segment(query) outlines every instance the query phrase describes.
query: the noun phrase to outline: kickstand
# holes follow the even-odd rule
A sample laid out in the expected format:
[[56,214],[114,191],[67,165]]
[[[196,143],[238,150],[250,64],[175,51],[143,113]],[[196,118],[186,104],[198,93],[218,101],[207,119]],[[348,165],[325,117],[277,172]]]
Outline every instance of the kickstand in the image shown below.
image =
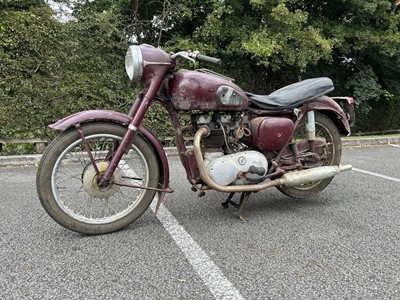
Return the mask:
[[232,200],[233,196],[234,196],[235,192],[231,192],[228,197],[226,201],[222,203],[221,203],[224,209],[228,208],[229,204],[230,204],[235,207],[238,208],[239,208],[239,205]]
[[242,213],[244,208],[247,204],[249,200],[251,192],[244,192],[241,194],[240,205],[239,209],[237,213],[237,217],[244,222],[248,222],[247,221],[243,216]]
[[253,192],[242,192],[241,195],[239,203],[234,202],[232,199],[235,193],[236,192],[231,192],[225,202],[221,203],[224,208],[228,208],[229,204],[230,204],[236,208],[238,208],[238,212],[236,214],[237,217],[244,222],[246,222],[246,220],[243,216],[242,213],[244,208],[248,202],[249,200],[250,194]]

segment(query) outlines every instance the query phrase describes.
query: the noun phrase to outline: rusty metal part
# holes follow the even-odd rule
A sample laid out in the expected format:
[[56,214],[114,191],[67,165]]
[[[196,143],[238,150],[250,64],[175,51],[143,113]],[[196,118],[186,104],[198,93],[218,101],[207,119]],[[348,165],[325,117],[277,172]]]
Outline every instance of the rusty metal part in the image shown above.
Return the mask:
[[226,186],[222,186],[212,181],[208,175],[205,167],[201,150],[200,143],[202,136],[206,136],[209,132],[207,128],[202,127],[195,134],[193,147],[198,169],[200,174],[200,178],[206,183],[208,187],[221,192],[253,192],[263,190],[274,186],[285,185],[291,186],[305,184],[316,181],[318,181],[332,177],[343,171],[351,170],[352,166],[351,165],[335,166],[324,166],[306,170],[295,171],[282,175],[282,177],[269,181],[264,181],[258,184],[248,185]]
[[239,209],[237,213],[237,217],[244,222],[248,222],[247,221],[243,215],[243,210],[244,208],[247,204],[250,198],[250,196],[251,192],[243,192],[241,196]]
[[343,171],[347,171],[352,169],[352,165],[344,165],[340,166],[325,166],[313,168],[295,172],[290,172],[283,175],[282,179],[286,181],[284,185],[289,186],[296,186],[309,183],[318,181],[332,177]]

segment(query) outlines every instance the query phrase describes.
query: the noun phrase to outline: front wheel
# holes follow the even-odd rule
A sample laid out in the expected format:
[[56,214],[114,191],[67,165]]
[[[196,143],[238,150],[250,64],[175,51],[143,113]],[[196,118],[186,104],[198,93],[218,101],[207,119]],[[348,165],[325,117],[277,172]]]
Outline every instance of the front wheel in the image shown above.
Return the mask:
[[[317,154],[321,156],[321,160],[313,162],[308,161],[303,163],[303,168],[310,168],[324,166],[339,165],[342,151],[340,135],[338,130],[334,123],[326,116],[319,113],[315,113],[315,130],[316,134],[315,143],[318,146],[316,150]],[[277,189],[285,195],[300,199],[312,196],[320,192],[327,187],[333,178],[333,177],[319,181],[291,187],[287,186],[277,186]],[[305,125],[304,121],[296,130],[294,137],[294,142],[299,145],[307,145]],[[308,149],[302,149],[302,154],[307,156]]]
[[[159,180],[159,170],[158,161],[151,146],[140,134],[136,136],[133,143],[124,154],[119,163],[108,186],[104,188],[99,186],[95,169],[91,162],[78,132],[75,128],[71,129],[63,133],[50,144],[43,155],[39,167],[36,180],[38,195],[42,205],[48,214],[61,225],[71,230],[86,234],[103,234],[118,230],[133,222],[143,214],[149,206],[155,195],[155,191],[123,186],[125,184],[156,188]],[[112,156],[126,132],[126,127],[118,124],[94,122],[82,125],[82,130],[90,148],[100,174],[105,171]]]

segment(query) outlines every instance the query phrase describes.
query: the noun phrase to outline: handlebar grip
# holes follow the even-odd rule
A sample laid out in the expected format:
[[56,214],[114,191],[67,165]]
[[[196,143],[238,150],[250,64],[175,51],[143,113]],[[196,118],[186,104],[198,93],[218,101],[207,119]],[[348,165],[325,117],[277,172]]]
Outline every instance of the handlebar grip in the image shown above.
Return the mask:
[[200,54],[199,53],[196,57],[196,60],[205,62],[209,63],[216,64],[220,65],[222,61],[221,60],[220,58],[216,58]]

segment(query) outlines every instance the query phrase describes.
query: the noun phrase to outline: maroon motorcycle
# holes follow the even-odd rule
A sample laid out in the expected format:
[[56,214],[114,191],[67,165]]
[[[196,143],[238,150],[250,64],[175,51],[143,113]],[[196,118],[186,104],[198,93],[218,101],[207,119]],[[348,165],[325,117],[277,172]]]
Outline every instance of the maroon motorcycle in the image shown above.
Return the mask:
[[[143,88],[127,114],[104,110],[92,110],[76,113],[49,126],[62,132],[47,148],[41,160],[37,176],[37,188],[40,201],[49,215],[62,226],[86,234],[101,234],[116,231],[133,222],[143,214],[158,193],[157,210],[167,193],[171,193],[168,161],[162,145],[155,135],[141,122],[153,100],[160,101],[169,113],[172,124],[176,130],[176,142],[178,153],[193,191],[197,191],[201,197],[207,189],[230,193],[222,206],[232,205],[238,209],[237,215],[242,218],[242,212],[252,193],[272,187],[291,197],[304,198],[317,194],[326,188],[336,174],[351,169],[351,165],[339,165],[341,156],[341,145],[340,134],[350,135],[350,127],[354,121],[353,99],[344,97],[331,98],[324,95],[334,90],[332,81],[325,77],[309,79],[292,84],[267,95],[257,95],[245,92],[229,78],[206,69],[188,70],[176,70],[176,61],[182,59],[220,64],[219,59],[188,51],[171,54],[149,45],[129,46],[125,63],[129,79],[141,81]],[[182,113],[190,114],[191,121],[181,127],[178,116]],[[186,147],[184,139],[189,136],[193,139],[193,147]],[[234,202],[233,197],[235,193],[240,193],[240,198]]]

